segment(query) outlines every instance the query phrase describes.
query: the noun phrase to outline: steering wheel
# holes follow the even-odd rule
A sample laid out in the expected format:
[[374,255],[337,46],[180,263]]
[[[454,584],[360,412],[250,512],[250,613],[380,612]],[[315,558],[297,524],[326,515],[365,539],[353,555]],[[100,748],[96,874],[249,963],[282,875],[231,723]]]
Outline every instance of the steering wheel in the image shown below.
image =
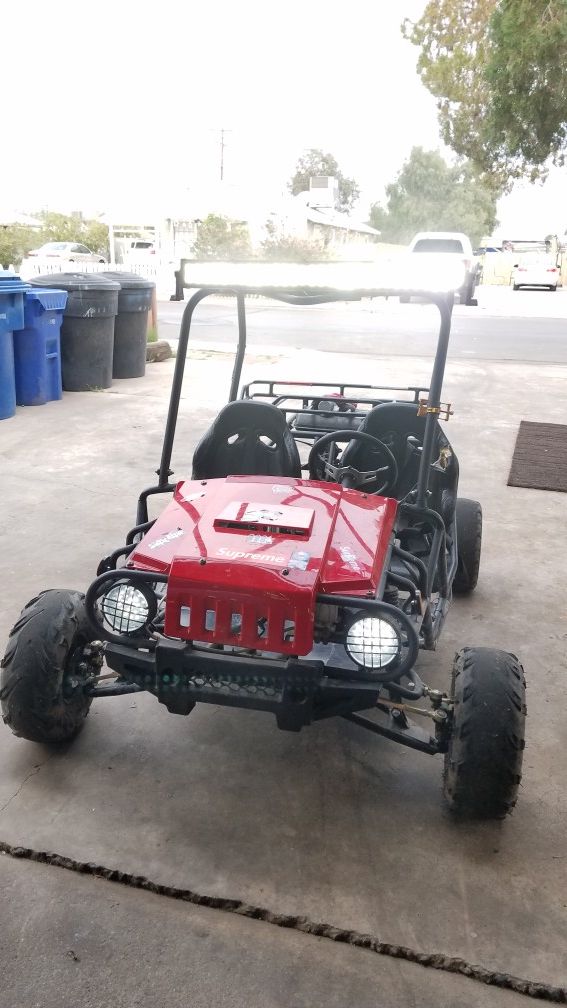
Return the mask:
[[[336,482],[353,489],[359,489],[369,484],[380,480],[383,473],[383,483],[371,492],[381,494],[396,483],[398,476],[398,466],[394,455],[384,443],[375,437],[362,431],[351,429],[326,433],[314,443],[308,458],[309,474],[311,479],[320,480],[326,476]],[[322,450],[333,444],[346,442],[357,441],[363,442],[382,456],[385,464],[379,468],[362,472],[351,466],[333,465],[321,455]]]

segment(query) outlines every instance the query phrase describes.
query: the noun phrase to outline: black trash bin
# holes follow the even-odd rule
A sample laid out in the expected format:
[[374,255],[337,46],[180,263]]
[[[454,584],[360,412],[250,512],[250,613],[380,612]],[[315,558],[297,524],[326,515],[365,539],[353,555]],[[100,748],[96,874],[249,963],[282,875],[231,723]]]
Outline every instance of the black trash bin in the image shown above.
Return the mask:
[[100,275],[119,283],[121,288],[118,299],[118,313],[115,321],[114,338],[113,377],[118,379],[140,377],[145,375],[147,339],[147,320],[155,284],[151,281],[132,273],[112,272],[106,271]]
[[111,387],[112,376],[115,317],[118,311],[118,300],[120,284],[99,274],[75,273],[53,273],[34,277],[31,281],[32,286],[63,289],[69,292],[61,329],[62,388],[67,391],[85,391]]

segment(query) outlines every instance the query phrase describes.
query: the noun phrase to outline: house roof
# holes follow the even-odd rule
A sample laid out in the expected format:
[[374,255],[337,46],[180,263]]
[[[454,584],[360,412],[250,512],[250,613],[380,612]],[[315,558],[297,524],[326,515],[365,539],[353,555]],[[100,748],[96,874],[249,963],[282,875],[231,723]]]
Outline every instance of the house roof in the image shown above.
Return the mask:
[[319,209],[311,207],[306,207],[307,220],[313,223],[359,233],[372,235],[378,238],[382,232],[368,225],[353,219],[350,215],[330,209]]
[[29,215],[13,209],[0,208],[0,226],[4,227],[19,226],[35,227],[38,228],[42,225],[41,221]]

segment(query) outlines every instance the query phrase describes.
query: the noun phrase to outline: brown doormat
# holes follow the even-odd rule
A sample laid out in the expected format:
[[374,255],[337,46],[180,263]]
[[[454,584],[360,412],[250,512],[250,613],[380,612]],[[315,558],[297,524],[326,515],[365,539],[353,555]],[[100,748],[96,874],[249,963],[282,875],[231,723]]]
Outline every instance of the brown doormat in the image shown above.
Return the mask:
[[567,425],[521,421],[508,480],[508,485],[522,487],[567,492]]

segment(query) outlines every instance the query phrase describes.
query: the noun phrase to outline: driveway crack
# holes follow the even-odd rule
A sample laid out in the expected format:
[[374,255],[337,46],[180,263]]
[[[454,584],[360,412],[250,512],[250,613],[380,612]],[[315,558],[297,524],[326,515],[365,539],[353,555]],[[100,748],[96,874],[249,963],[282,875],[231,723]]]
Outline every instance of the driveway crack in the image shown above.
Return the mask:
[[0,808],[0,814],[2,814],[15,798],[17,798],[29,780],[34,776],[39,773],[42,768],[47,764],[52,757],[50,756],[44,762],[33,767],[31,771],[26,775],[16,790]]
[[486,985],[513,991],[528,997],[550,1003],[567,1004],[567,988],[522,978],[437,952],[423,952],[410,947],[384,941],[373,935],[337,927],[327,923],[314,921],[304,916],[278,913],[267,908],[247,903],[238,899],[202,894],[190,889],[157,883],[146,877],[132,874],[91,862],[83,862],[58,854],[10,844],[0,840],[0,853],[16,859],[35,862],[86,875],[102,878],[110,882],[153,893],[157,895],[263,922],[270,925],[346,944],[384,956],[463,976]]

